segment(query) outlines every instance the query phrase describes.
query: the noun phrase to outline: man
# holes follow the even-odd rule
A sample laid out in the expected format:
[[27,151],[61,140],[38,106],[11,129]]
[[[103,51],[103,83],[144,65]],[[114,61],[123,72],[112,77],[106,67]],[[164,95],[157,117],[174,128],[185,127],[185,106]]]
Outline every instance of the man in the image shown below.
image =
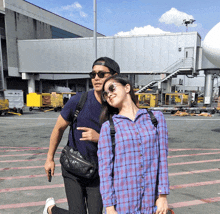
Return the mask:
[[[71,146],[76,149],[88,160],[97,164],[98,164],[97,147],[101,126],[99,123],[99,118],[101,110],[101,96],[103,83],[107,77],[120,73],[119,65],[113,60],[107,57],[102,57],[94,61],[90,75],[93,87],[93,90],[88,92],[88,96],[84,105],[77,118],[77,129],[74,130],[74,137],[70,131],[69,136],[69,146]],[[66,194],[69,207],[69,211],[57,207],[53,198],[48,198],[45,207],[43,214],[69,213],[74,214],[86,214],[88,209],[89,214],[102,214],[102,201],[99,189],[99,177],[97,176],[91,179],[82,178],[68,172],[62,167],[62,173],[64,181]],[[67,102],[61,112],[58,118],[50,138],[50,144],[45,165],[45,170],[49,180],[49,170],[54,177],[55,164],[54,161],[54,156],[57,148],[62,138],[64,132],[73,119],[73,115],[80,98],[81,94],[78,93]],[[73,140],[75,141],[77,148],[74,147]]]

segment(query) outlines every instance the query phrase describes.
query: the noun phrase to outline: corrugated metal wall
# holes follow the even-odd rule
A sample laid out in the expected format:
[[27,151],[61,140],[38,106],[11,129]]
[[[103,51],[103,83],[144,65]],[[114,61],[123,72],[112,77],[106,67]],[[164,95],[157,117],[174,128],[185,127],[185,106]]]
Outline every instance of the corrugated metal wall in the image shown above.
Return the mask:
[[[184,57],[184,49],[189,47],[194,48],[194,56],[196,56],[197,34],[196,32],[190,33],[182,33],[161,35],[149,36],[125,37],[110,37],[98,38],[97,47],[98,45],[98,57],[103,56],[107,56],[116,60],[120,65],[122,73],[131,73],[135,74],[142,73],[161,72],[169,66]],[[87,73],[91,71],[91,66],[94,59],[93,42],[93,38],[81,38],[77,39],[64,39],[42,40],[18,40],[19,60],[19,72],[36,73]]]

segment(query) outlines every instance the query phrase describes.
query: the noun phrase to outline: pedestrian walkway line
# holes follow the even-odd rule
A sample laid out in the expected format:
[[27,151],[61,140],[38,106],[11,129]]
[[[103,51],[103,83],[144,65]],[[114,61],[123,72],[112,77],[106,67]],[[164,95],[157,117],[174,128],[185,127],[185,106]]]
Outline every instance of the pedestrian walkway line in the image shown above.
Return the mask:
[[177,151],[182,151],[195,150],[218,150],[219,152],[220,149],[212,148],[181,148],[177,149],[171,148],[169,150],[170,152]]
[[209,203],[213,203],[218,202],[220,201],[220,197],[213,197],[215,198],[211,198],[196,200],[190,201],[180,202],[169,204],[169,207],[172,208],[178,208],[191,206],[204,204]]
[[220,182],[220,180],[216,180],[212,181],[199,182],[187,184],[176,185],[170,186],[170,189],[179,189],[191,187],[202,186],[217,184],[219,184]]
[[0,189],[0,193],[11,192],[19,191],[34,190],[48,189],[57,188],[64,187],[64,184],[54,184],[56,185],[52,185],[36,186],[30,186],[24,187],[12,188]]
[[212,172],[216,171],[220,171],[220,169],[216,168],[212,169],[208,169],[202,170],[189,171],[185,172],[169,173],[169,177],[173,176],[184,175],[194,174],[201,173]]
[[[19,191],[33,190],[48,189],[55,188],[64,187],[64,184],[54,184],[56,185],[52,185],[36,186],[30,186],[24,187],[12,188],[0,189],[0,193],[12,192]],[[172,190],[177,189],[187,188],[190,187],[194,187],[210,185],[219,184],[220,182],[220,180],[216,180],[212,181],[199,182],[187,184],[176,185],[170,186],[171,191]]]
[[[29,207],[38,206],[43,206],[45,205],[45,201],[41,201],[37,202],[30,202],[24,203],[10,204],[0,205],[0,210],[2,209],[6,209],[21,208]],[[65,203],[67,202],[67,199],[65,198],[61,199],[56,200],[56,204]]]
[[[172,163],[168,164],[168,166],[182,165],[193,164],[202,163],[215,162],[219,162],[220,160],[220,159],[213,159],[215,160],[210,160],[196,161],[188,162]],[[23,167],[12,167],[0,168],[0,171],[14,170],[27,169],[43,168],[45,166],[27,166]],[[60,164],[56,164],[56,166],[61,166]]]
[[[0,177],[0,180],[10,180],[19,179],[34,178],[45,177],[48,175],[44,174],[41,174],[37,175],[32,175],[18,176],[14,177],[10,176],[11,177]],[[60,176],[63,174],[61,173],[55,173],[54,176]]]
[[220,154],[220,152],[212,152],[208,153],[202,153],[192,154],[178,155],[168,156],[168,158],[172,158],[183,157],[196,156],[207,155]]
[[[211,198],[196,200],[181,202],[173,203],[168,205],[170,209],[171,208],[178,208],[192,206],[204,204],[209,203],[213,203],[218,202],[220,201],[220,197],[213,197],[215,198]],[[5,209],[12,209],[21,208],[37,206],[43,206],[45,205],[45,201],[40,201],[38,202],[30,202],[24,203],[10,204],[0,205],[0,210]],[[58,199],[56,200],[56,204],[65,203],[67,202],[67,199],[65,198],[61,199]]]
[[187,162],[173,163],[168,164],[168,166],[182,165],[193,164],[204,163],[215,162],[219,162],[220,160],[220,159],[216,159],[212,160],[208,160],[196,161]]
[[[18,167],[12,167],[0,168],[0,171],[14,170],[27,169],[33,169],[40,168],[44,168],[44,164],[43,166],[32,166]],[[56,166],[61,166],[61,164],[56,164]]]
[[[23,162],[38,161],[42,161],[48,159],[46,158],[42,158],[40,159],[31,159],[17,160],[6,160],[0,161],[0,163],[10,163],[19,162]],[[58,160],[61,158],[54,158],[54,160]]]
[[0,155],[0,158],[5,157],[14,157],[27,156],[41,155],[45,155],[48,153],[27,153],[25,154],[20,154],[6,155]]
[[[48,150],[48,147],[39,147],[33,148],[35,147],[28,148],[24,148],[23,150],[22,146],[20,149],[12,148],[12,150],[7,148],[4,148],[8,150],[0,150],[0,152],[20,152],[25,151],[40,150]],[[63,149],[63,147],[59,147],[56,149]]]

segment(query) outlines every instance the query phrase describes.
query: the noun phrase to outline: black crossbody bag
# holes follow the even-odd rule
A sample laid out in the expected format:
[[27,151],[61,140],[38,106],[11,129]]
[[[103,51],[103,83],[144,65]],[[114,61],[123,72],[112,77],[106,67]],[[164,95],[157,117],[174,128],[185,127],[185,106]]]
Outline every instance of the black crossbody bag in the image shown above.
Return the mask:
[[[67,144],[63,149],[60,156],[60,162],[64,169],[74,175],[79,176],[85,178],[94,178],[96,172],[98,176],[98,170],[96,164],[90,162],[85,159],[77,149],[73,149],[74,148],[69,146],[69,139]],[[74,139],[74,132],[75,128],[73,128],[74,123],[78,122],[77,121],[77,117],[79,113],[82,109],[87,99],[88,92],[84,92],[86,93],[83,93],[78,104],[77,104],[72,123],[70,125],[70,131],[72,131],[72,135],[73,141],[75,148],[77,148],[76,143]]]

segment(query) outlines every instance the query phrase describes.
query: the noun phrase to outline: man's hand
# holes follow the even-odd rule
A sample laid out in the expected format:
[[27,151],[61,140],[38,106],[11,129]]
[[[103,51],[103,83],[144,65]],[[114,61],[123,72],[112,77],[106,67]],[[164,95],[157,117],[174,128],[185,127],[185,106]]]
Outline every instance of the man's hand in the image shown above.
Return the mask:
[[166,214],[168,210],[168,204],[166,195],[159,195],[158,200],[157,198],[156,203],[157,209],[156,214]]
[[51,171],[51,176],[54,176],[55,166],[55,164],[53,160],[46,160],[45,164],[44,168],[45,166],[45,171],[47,175],[49,181],[49,171]]
[[78,130],[84,131],[82,133],[82,138],[79,139],[82,141],[90,141],[95,142],[97,143],[99,139],[99,134],[93,129],[85,127],[77,127],[77,131]]

